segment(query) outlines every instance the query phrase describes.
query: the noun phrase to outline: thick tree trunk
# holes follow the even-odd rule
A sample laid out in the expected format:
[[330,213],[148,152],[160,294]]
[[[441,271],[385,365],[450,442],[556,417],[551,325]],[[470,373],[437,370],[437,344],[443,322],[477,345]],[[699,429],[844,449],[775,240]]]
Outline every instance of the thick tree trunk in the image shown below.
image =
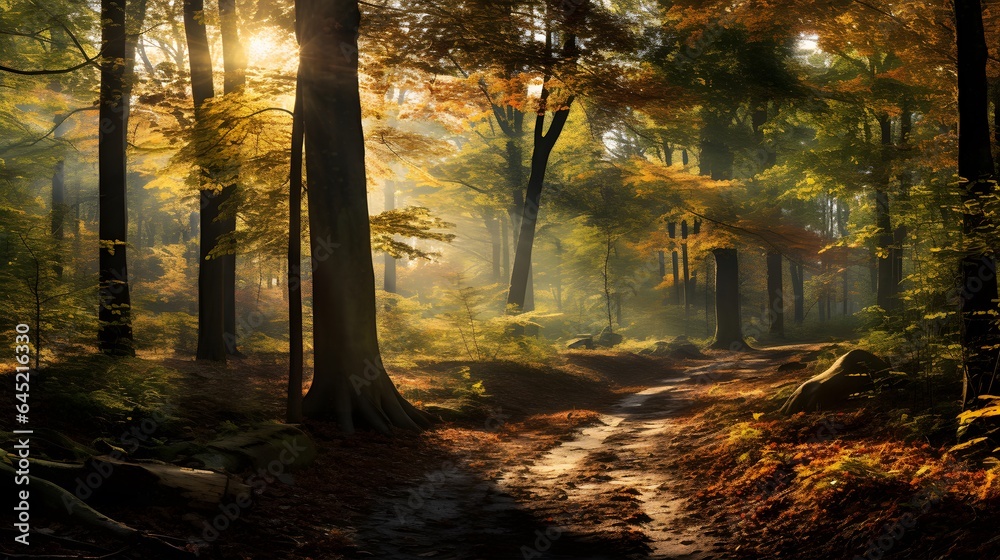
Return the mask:
[[767,270],[768,316],[770,320],[769,333],[784,338],[784,321],[783,260],[782,256],[779,252],[769,251],[766,258]]
[[965,407],[974,406],[979,395],[995,390],[993,381],[997,370],[997,346],[1000,335],[991,314],[997,310],[996,300],[998,296],[995,261],[978,232],[986,223],[981,204],[984,197],[989,197],[994,191],[991,181],[995,176],[994,163],[992,158],[988,114],[988,87],[986,69],[988,53],[984,32],[981,1],[977,0],[954,0],[957,48],[959,129],[958,146],[958,168],[965,207],[963,222],[967,251],[960,264],[961,291],[962,341],[965,354],[965,384],[963,394]]
[[[244,87],[246,79],[246,59],[245,52],[239,39],[238,22],[235,0],[219,0],[220,30],[223,54],[224,78],[224,95],[236,93]],[[232,252],[219,257],[223,271],[223,325],[226,350],[229,355],[239,355],[236,337],[236,310],[235,295],[236,273],[236,253]],[[236,208],[229,207],[234,203],[238,184],[225,186],[220,195],[219,208],[225,215],[221,218],[220,235],[230,236],[236,232]],[[233,177],[239,177],[239,162],[237,161],[234,170],[230,172]]]
[[113,355],[134,355],[130,314],[131,310],[126,254],[127,244],[126,149],[124,67],[118,62],[126,57],[125,0],[102,0],[102,46],[99,149],[99,240],[99,280],[100,298],[98,343],[102,353]]
[[733,248],[721,248],[713,250],[716,263],[716,329],[715,338],[712,344],[712,348],[740,351],[749,349],[743,338],[739,291],[739,274],[737,250]]
[[299,87],[301,92],[307,169],[311,252],[315,265],[313,275],[314,343],[314,380],[302,402],[305,416],[335,419],[343,431],[351,432],[360,426],[387,432],[394,426],[416,430],[427,424],[426,417],[400,396],[382,365],[376,329],[375,281],[371,257],[371,244],[365,172],[364,139],[358,77],[358,34],[361,17],[357,0],[296,0],[296,21],[300,47]]
[[[224,268],[222,258],[209,258],[210,252],[216,247],[223,232],[223,224],[218,220],[222,198],[213,188],[203,188],[200,193],[200,214],[198,304],[199,326],[197,352],[197,359],[225,361],[227,353],[224,332]],[[183,5],[185,32],[189,56],[193,103],[196,121],[200,120],[203,105],[206,100],[214,96],[213,73],[212,63],[204,20],[204,0],[185,0]],[[208,166],[202,162],[203,169]]]

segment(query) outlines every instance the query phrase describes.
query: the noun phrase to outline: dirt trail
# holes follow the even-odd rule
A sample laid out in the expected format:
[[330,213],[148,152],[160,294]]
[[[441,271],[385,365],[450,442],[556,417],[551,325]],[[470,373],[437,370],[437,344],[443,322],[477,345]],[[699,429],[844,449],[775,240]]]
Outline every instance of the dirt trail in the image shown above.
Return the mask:
[[530,465],[505,465],[501,476],[483,481],[461,463],[443,465],[439,471],[377,505],[370,526],[360,531],[359,539],[367,549],[360,554],[394,560],[425,558],[511,560],[526,558],[596,560],[626,558],[643,558],[697,560],[723,557],[724,542],[713,536],[707,521],[691,516],[681,491],[686,485],[657,464],[672,438],[684,437],[675,419],[689,402],[685,395],[693,390],[693,384],[724,380],[734,371],[749,372],[771,364],[784,353],[767,352],[696,363],[642,391],[624,397],[602,415],[598,423],[574,432]]

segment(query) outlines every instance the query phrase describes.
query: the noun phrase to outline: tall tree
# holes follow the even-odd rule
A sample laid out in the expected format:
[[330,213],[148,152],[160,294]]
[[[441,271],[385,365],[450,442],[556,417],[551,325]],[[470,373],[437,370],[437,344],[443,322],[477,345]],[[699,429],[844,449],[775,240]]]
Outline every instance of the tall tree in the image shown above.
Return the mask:
[[[232,95],[242,90],[246,81],[246,56],[239,37],[239,28],[236,7],[236,0],[219,0],[220,28],[223,56],[224,75],[223,88],[224,95]],[[236,273],[236,253],[229,249],[225,254],[218,257],[221,261],[223,270],[223,291],[224,335],[227,353],[231,355],[239,355],[236,337],[236,310],[235,295]],[[236,210],[233,206],[236,202],[235,194],[238,187],[234,184],[225,186],[220,194],[219,208],[223,215],[219,217],[221,221],[221,236],[232,236],[236,228]],[[227,176],[239,179],[239,162],[237,161],[232,169],[227,172]]]
[[365,152],[358,74],[358,36],[361,16],[357,0],[296,0],[296,25],[300,48],[299,86],[302,100],[311,249],[315,269],[313,273],[314,347],[314,380],[303,400],[303,412],[310,417],[327,417],[336,420],[342,430],[350,432],[361,426],[387,432],[394,426],[416,430],[428,424],[425,416],[400,395],[382,365],[376,327],[375,284],[366,185]]
[[302,418],[303,345],[303,327],[301,285],[301,211],[303,180],[302,173],[303,139],[302,105],[302,88],[297,84],[293,117],[290,162],[289,201],[288,286],[289,321],[289,380],[286,418],[288,422],[299,422]]
[[997,347],[1000,337],[994,318],[998,293],[995,260],[980,234],[988,224],[984,214],[983,202],[993,194],[995,173],[991,147],[988,113],[988,86],[986,70],[988,51],[984,32],[982,6],[980,0],[954,0],[954,9],[957,51],[959,130],[958,139],[958,170],[963,204],[963,228],[967,244],[966,253],[960,261],[962,333],[962,342],[965,354],[965,384],[963,394],[966,407],[972,406],[978,396],[990,392],[997,370]]
[[127,107],[125,96],[125,67],[120,62],[126,58],[126,13],[124,0],[101,0],[102,40],[99,151],[99,241],[99,286],[100,298],[98,344],[103,353],[113,355],[133,355],[131,319],[131,304],[126,257],[127,241],[126,135],[125,118]]
[[[219,220],[222,198],[211,183],[211,163],[198,162],[201,183],[200,200],[199,274],[198,283],[198,310],[199,324],[197,354],[198,359],[222,361],[226,360],[226,349],[224,335],[224,272],[222,259],[210,256],[223,233],[223,225]],[[213,69],[204,16],[204,0],[184,0],[183,12],[186,39],[189,56],[192,95],[195,112],[196,127],[205,121],[205,102],[214,96]]]
[[[534,304],[528,299],[531,268],[532,252],[545,175],[550,155],[566,123],[575,96],[570,95],[553,109],[553,116],[547,132],[545,128],[546,117],[550,109],[551,83],[552,66],[557,59],[553,44],[553,36],[563,35],[563,43],[557,57],[565,63],[574,61],[578,53],[576,36],[570,25],[566,34],[557,34],[551,29],[545,30],[545,59],[550,66],[546,67],[535,120],[530,170],[519,227],[508,295],[507,304],[519,310],[528,310],[526,303]],[[586,6],[587,0],[579,2],[565,2],[560,5],[562,20],[568,23],[581,17],[581,5]]]

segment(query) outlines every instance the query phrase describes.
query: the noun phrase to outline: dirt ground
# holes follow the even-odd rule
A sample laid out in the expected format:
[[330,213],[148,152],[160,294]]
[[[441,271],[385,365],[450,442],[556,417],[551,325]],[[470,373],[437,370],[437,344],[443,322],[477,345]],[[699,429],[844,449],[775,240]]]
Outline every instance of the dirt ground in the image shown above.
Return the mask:
[[[320,454],[311,468],[267,479],[249,507],[213,531],[224,511],[195,512],[118,503],[102,512],[198,552],[199,557],[225,559],[456,559],[468,560],[565,559],[853,558],[880,551],[883,558],[946,558],[963,549],[980,557],[998,557],[996,539],[969,542],[968,535],[987,528],[997,513],[997,494],[992,475],[954,463],[945,456],[946,444],[908,439],[890,412],[872,412],[862,404],[838,413],[776,417],[783,395],[821,368],[836,349],[816,344],[781,347],[747,353],[709,352],[698,358],[597,351],[567,351],[549,364],[434,362],[389,371],[407,398],[445,418],[423,433],[344,435],[328,424],[311,422],[302,427],[316,442]],[[163,390],[192,437],[213,433],[222,421],[238,426],[282,416],[285,371],[280,359],[265,356],[232,361],[228,366],[209,368],[178,358],[157,362],[174,372]],[[82,439],[91,428],[49,410],[44,418]],[[113,552],[111,546],[74,535],[77,541],[89,542],[95,558]],[[911,510],[919,511],[917,529],[892,525]],[[920,504],[930,479],[949,488]],[[44,552],[67,555],[74,547],[50,542]],[[890,535],[890,551],[877,548]]]

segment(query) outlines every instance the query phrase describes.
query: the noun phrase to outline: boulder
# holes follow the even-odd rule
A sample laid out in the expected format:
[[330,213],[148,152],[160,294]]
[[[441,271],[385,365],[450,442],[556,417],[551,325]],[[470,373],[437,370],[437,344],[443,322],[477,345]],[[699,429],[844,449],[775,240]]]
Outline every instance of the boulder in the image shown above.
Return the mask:
[[572,339],[568,342],[566,347],[569,349],[595,349],[595,344],[592,336],[585,336],[583,337],[579,337]]
[[808,411],[831,410],[844,407],[851,396],[860,393],[873,390],[875,379],[888,373],[889,364],[871,353],[860,349],[850,351],[839,358],[824,372],[811,378],[799,386],[779,410],[785,414],[791,414]]
[[607,326],[601,332],[598,338],[597,343],[598,345],[606,347],[612,347],[623,342],[623,336],[617,333],[612,332]]

